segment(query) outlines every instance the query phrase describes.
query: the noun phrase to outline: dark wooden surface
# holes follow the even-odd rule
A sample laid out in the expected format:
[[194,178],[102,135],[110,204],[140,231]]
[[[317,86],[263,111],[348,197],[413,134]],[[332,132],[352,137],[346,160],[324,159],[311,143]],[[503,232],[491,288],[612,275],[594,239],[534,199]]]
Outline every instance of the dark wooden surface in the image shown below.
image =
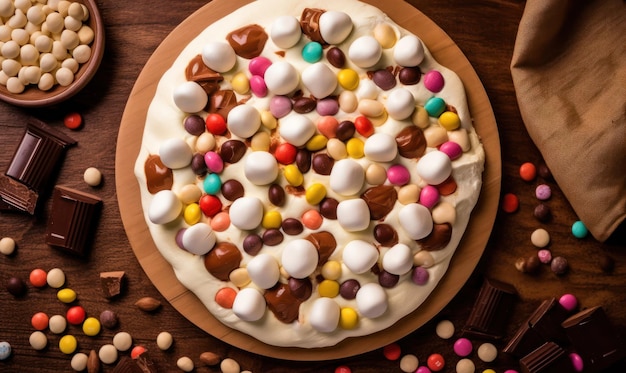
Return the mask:
[[[63,314],[68,307],[56,300],[56,290],[48,287],[40,289],[30,286],[25,297],[13,298],[3,286],[13,276],[27,280],[31,269],[61,267],[67,276],[67,285],[78,293],[78,303],[93,317],[107,308],[119,314],[120,324],[116,330],[104,330],[96,337],[86,337],[78,327],[72,325],[67,332],[78,337],[79,351],[88,352],[110,342],[117,331],[128,331],[136,343],[147,346],[151,357],[163,372],[177,371],[176,360],[186,355],[194,361],[198,372],[218,372],[219,368],[203,366],[199,359],[200,352],[211,351],[238,361],[243,369],[255,372],[332,372],[338,365],[347,365],[355,372],[399,372],[399,362],[386,360],[380,350],[337,361],[313,362],[291,362],[268,358],[234,348],[206,334],[181,316],[166,302],[158,312],[148,314],[136,309],[134,302],[145,295],[164,300],[145,275],[130,248],[121,221],[116,197],[114,168],[117,133],[124,106],[139,72],[154,50],[175,26],[205,3],[201,1],[175,1],[154,0],[126,2],[98,1],[106,29],[106,51],[99,73],[80,95],[57,107],[25,110],[0,102],[0,170],[4,171],[23,132],[26,118],[33,115],[75,138],[79,145],[68,151],[56,182],[96,194],[104,200],[104,207],[89,255],[82,260],[45,245],[44,235],[50,204],[49,198],[38,215],[0,214],[0,237],[13,237],[19,245],[12,256],[0,256],[0,340],[9,342],[14,350],[10,359],[0,362],[0,372],[47,372],[70,371],[70,357],[61,353],[58,346],[59,336],[47,331],[49,344],[47,350],[34,351],[27,340],[33,330],[29,320],[34,313]],[[578,240],[570,234],[570,225],[578,219],[555,183],[549,180],[554,195],[548,202],[554,217],[549,223],[539,223],[533,216],[535,186],[541,179],[527,184],[518,177],[519,164],[528,161],[540,164],[541,155],[528,136],[519,113],[509,69],[517,27],[524,8],[524,1],[488,0],[475,1],[447,0],[411,0],[413,4],[446,31],[466,55],[481,79],[490,98],[498,124],[502,149],[502,193],[515,192],[522,202],[519,211],[513,214],[498,213],[494,229],[484,255],[473,275],[453,301],[431,322],[398,342],[404,354],[415,354],[423,365],[430,353],[441,353],[447,360],[445,371],[452,372],[458,359],[452,351],[452,340],[443,341],[434,334],[435,323],[442,319],[452,320],[458,330],[464,324],[484,276],[489,276],[514,284],[520,296],[511,312],[508,330],[509,336],[524,318],[544,299],[566,293],[576,294],[583,308],[601,304],[621,335],[626,335],[626,249],[617,245],[601,244],[590,237]],[[550,248],[554,254],[567,257],[571,268],[565,276],[557,277],[544,265],[535,277],[515,271],[514,262],[520,256],[528,257],[537,250],[530,244],[530,233],[539,226],[548,229],[552,238]],[[125,270],[127,279],[123,294],[114,300],[104,298],[98,284],[99,272]],[[501,354],[494,363],[482,363],[474,353],[469,357],[475,362],[478,373],[490,367],[498,372],[518,368],[518,362]],[[91,166],[99,168],[105,177],[101,187],[91,188],[82,181],[83,170]],[[72,111],[79,111],[86,121],[80,131],[68,131],[62,124],[63,116]],[[169,331],[175,339],[173,347],[164,353],[157,348],[155,340],[160,331]],[[604,273],[599,264],[607,255],[615,261],[615,270]],[[626,370],[623,362],[614,371]],[[108,365],[102,367],[105,372],[114,369]]]

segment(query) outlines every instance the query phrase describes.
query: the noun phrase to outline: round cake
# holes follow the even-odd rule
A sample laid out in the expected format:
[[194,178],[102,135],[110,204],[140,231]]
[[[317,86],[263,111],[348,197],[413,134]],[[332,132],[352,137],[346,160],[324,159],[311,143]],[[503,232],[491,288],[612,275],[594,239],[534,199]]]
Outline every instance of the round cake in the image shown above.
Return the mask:
[[141,148],[135,166],[145,219],[157,249],[172,267],[179,281],[196,295],[218,321],[270,345],[309,348],[332,346],[349,337],[365,336],[387,328],[420,307],[444,275],[462,237],[481,190],[484,150],[474,129],[462,82],[455,73],[436,62],[418,35],[411,34],[373,6],[356,1],[303,1],[257,0],[210,25],[186,46],[159,82],[147,114]]

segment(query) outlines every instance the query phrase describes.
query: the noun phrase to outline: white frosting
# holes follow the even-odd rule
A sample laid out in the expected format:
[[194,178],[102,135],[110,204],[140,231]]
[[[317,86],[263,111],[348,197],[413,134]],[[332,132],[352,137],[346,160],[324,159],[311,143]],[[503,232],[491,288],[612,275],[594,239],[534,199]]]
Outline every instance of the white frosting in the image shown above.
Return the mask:
[[[411,35],[376,8],[357,1],[308,0],[287,2],[280,0],[257,0],[243,7],[211,25],[189,43],[161,79],[147,115],[142,145],[135,167],[146,221],[158,250],[172,266],[180,282],[194,293],[213,315],[224,324],[272,345],[310,348],[331,346],[346,338],[367,335],[387,328],[420,306],[437,285],[446,270],[466,227],[480,191],[484,157],[483,149],[473,128],[462,83],[454,73],[436,62],[426,47],[419,65],[423,73],[436,68],[443,76],[446,84],[439,93],[430,92],[420,83],[408,86],[396,85],[410,92],[419,106],[436,95],[455,108],[461,120],[462,128],[449,133],[451,138],[463,139],[463,155],[451,163],[451,173],[458,186],[454,194],[441,197],[439,220],[452,222],[452,238],[444,249],[418,256],[427,258],[429,280],[423,285],[416,285],[411,279],[411,271],[400,275],[398,284],[390,288],[380,286],[376,275],[363,267],[379,263],[398,273],[406,271],[406,249],[397,249],[401,256],[392,260],[393,251],[375,242],[371,233],[378,221],[369,221],[365,229],[354,232],[343,229],[337,220],[325,219],[317,230],[306,229],[296,236],[285,235],[284,241],[274,246],[264,246],[259,254],[272,255],[258,262],[260,269],[253,270],[253,281],[239,289],[232,284],[216,279],[204,268],[204,255],[196,255],[178,247],[174,239],[178,231],[189,226],[182,217],[180,204],[172,200],[173,193],[151,195],[147,190],[144,164],[149,155],[158,154],[160,145],[172,138],[182,139],[193,147],[198,138],[184,131],[183,120],[189,114],[180,110],[174,101],[174,90],[185,83],[185,67],[212,42],[223,42],[230,31],[251,24],[262,25],[270,36],[261,55],[274,62],[265,72],[267,86],[272,93],[266,97],[237,95],[260,113],[267,111],[272,94],[288,94],[300,88],[306,97],[310,93],[298,78],[309,65],[299,54],[309,39],[294,28],[293,17],[299,19],[304,8],[319,8],[346,13],[352,21],[351,30],[339,46],[346,54],[346,67],[356,70],[361,80],[355,96],[376,100],[384,106],[391,92],[381,90],[367,76],[367,71],[399,65],[394,59],[394,48],[382,49],[373,32],[377,25],[386,24],[400,37]],[[299,307],[299,319],[289,324],[282,323],[267,308],[261,287],[275,280],[276,268],[272,261],[282,257],[287,246],[296,239],[302,239],[316,231],[330,231],[338,243],[329,260],[347,260],[356,271],[343,264],[338,283],[355,278],[362,286],[354,300],[338,296],[321,300],[315,278],[319,273],[319,267],[311,274],[313,289],[312,296]],[[279,208],[267,202],[267,182],[274,179],[284,187],[288,184],[282,175],[282,164],[277,176],[273,174],[276,164],[271,165],[270,175],[263,175],[254,164],[245,172],[246,159],[255,153],[249,149],[241,161],[225,166],[220,180],[237,179],[242,183],[250,205],[248,210],[233,212],[235,204],[218,195],[226,212],[230,208],[232,224],[224,231],[214,232],[217,242],[227,241],[236,245],[242,253],[241,267],[245,268],[255,257],[243,252],[242,242],[247,235],[261,223],[258,206],[260,201],[263,211],[278,210],[283,218],[300,218],[304,212],[313,208],[302,195],[287,194],[285,205]],[[403,211],[408,215],[432,222],[430,210],[396,202],[393,210],[380,220],[396,228],[399,242],[409,247],[413,255],[420,252],[420,246],[413,239],[424,234],[425,230],[403,221]],[[326,194],[340,202],[358,198],[359,193],[369,186],[359,171],[362,188],[358,189],[349,183],[332,188],[333,177],[307,171],[304,175],[304,187],[318,182],[326,185]],[[376,132],[394,136],[403,128],[412,124],[411,118],[403,119],[403,108],[391,108],[394,115],[375,125]],[[247,71],[249,60],[237,56],[235,61],[213,61],[220,70],[230,69],[224,73],[223,89],[229,89],[235,73]],[[189,167],[174,170],[173,192],[178,193],[190,184],[197,184],[202,190],[202,182]],[[231,310],[215,303],[215,295],[222,287],[234,287],[238,292]],[[359,314],[356,328],[342,329],[338,324],[338,309],[351,308]],[[424,187],[425,183],[416,172],[416,160],[397,156],[393,161],[409,169],[411,183]],[[347,246],[351,242],[365,242],[370,257],[363,264]],[[293,136],[293,141],[302,146],[310,136],[309,122],[300,121],[301,127]],[[378,44],[374,50],[355,51],[354,62],[348,52],[353,42],[362,37],[368,45]],[[375,162],[366,157],[351,160],[362,172]],[[354,120],[358,113],[340,111],[335,115],[338,120]],[[338,18],[328,23],[340,30],[346,30],[345,22]],[[293,267],[304,267],[295,256],[284,254]],[[404,55],[399,58],[405,63],[414,63],[419,56]],[[302,116],[313,124],[319,115],[314,111]],[[285,273],[281,269],[279,282],[286,283]],[[431,127],[439,126],[436,118],[430,118]],[[323,60],[334,74],[340,71]],[[200,224],[210,224],[210,219],[203,216]],[[171,209],[161,205],[158,199],[164,199]],[[279,121],[279,127],[292,113]],[[380,163],[385,169],[392,163]],[[332,309],[332,317],[324,315]],[[216,136],[218,145],[224,141]],[[428,147],[427,153],[436,150]]]

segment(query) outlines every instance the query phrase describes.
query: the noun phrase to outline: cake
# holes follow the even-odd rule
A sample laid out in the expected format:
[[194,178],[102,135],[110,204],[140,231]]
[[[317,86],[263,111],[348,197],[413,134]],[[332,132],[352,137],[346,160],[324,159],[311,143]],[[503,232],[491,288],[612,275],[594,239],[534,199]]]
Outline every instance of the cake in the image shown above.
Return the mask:
[[147,113],[141,147],[135,166],[145,220],[158,252],[170,263],[179,282],[193,293],[219,322],[270,345],[309,348],[330,347],[348,338],[369,335],[388,328],[420,307],[443,277],[465,231],[480,192],[485,155],[469,111],[463,84],[454,72],[437,63],[420,38],[399,26],[376,7],[359,2],[256,0],[212,24],[192,39],[161,78]]

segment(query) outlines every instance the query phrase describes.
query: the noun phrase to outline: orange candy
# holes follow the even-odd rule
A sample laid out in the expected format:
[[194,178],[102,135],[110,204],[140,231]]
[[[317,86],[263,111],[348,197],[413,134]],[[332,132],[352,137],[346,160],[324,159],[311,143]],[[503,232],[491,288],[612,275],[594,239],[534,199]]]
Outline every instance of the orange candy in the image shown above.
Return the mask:
[[47,285],[47,272],[42,269],[37,268],[37,269],[32,270],[29,276],[29,280],[32,285],[36,287],[43,287]]
[[64,125],[68,128],[74,130],[78,129],[81,127],[82,123],[82,118],[80,114],[75,112],[67,114],[64,118]]
[[217,304],[224,308],[231,309],[233,305],[236,296],[236,292],[234,289],[227,287],[219,289],[215,296],[215,300]]
[[48,315],[43,312],[38,312],[33,315],[31,319],[31,325],[37,330],[45,330],[48,326],[49,322],[49,318]]
[[517,196],[512,193],[508,193],[503,196],[503,198],[501,202],[501,206],[502,210],[508,213],[512,213],[516,211],[519,207],[519,200]]
[[312,210],[308,210],[302,215],[301,219],[302,223],[306,228],[314,230],[319,228],[323,222],[323,218],[317,210],[314,210],[310,209]]
[[323,135],[328,138],[336,138],[337,129],[339,124],[337,120],[332,116],[324,116],[319,118],[317,122],[317,128],[319,132]]
[[230,215],[226,212],[221,212],[217,214],[211,219],[210,225],[213,230],[217,232],[222,232],[226,230],[230,225],[231,221],[230,220]]
[[530,162],[526,162],[521,165],[519,171],[520,177],[525,181],[531,181],[535,179],[537,174],[537,172],[536,168],[534,164]]

